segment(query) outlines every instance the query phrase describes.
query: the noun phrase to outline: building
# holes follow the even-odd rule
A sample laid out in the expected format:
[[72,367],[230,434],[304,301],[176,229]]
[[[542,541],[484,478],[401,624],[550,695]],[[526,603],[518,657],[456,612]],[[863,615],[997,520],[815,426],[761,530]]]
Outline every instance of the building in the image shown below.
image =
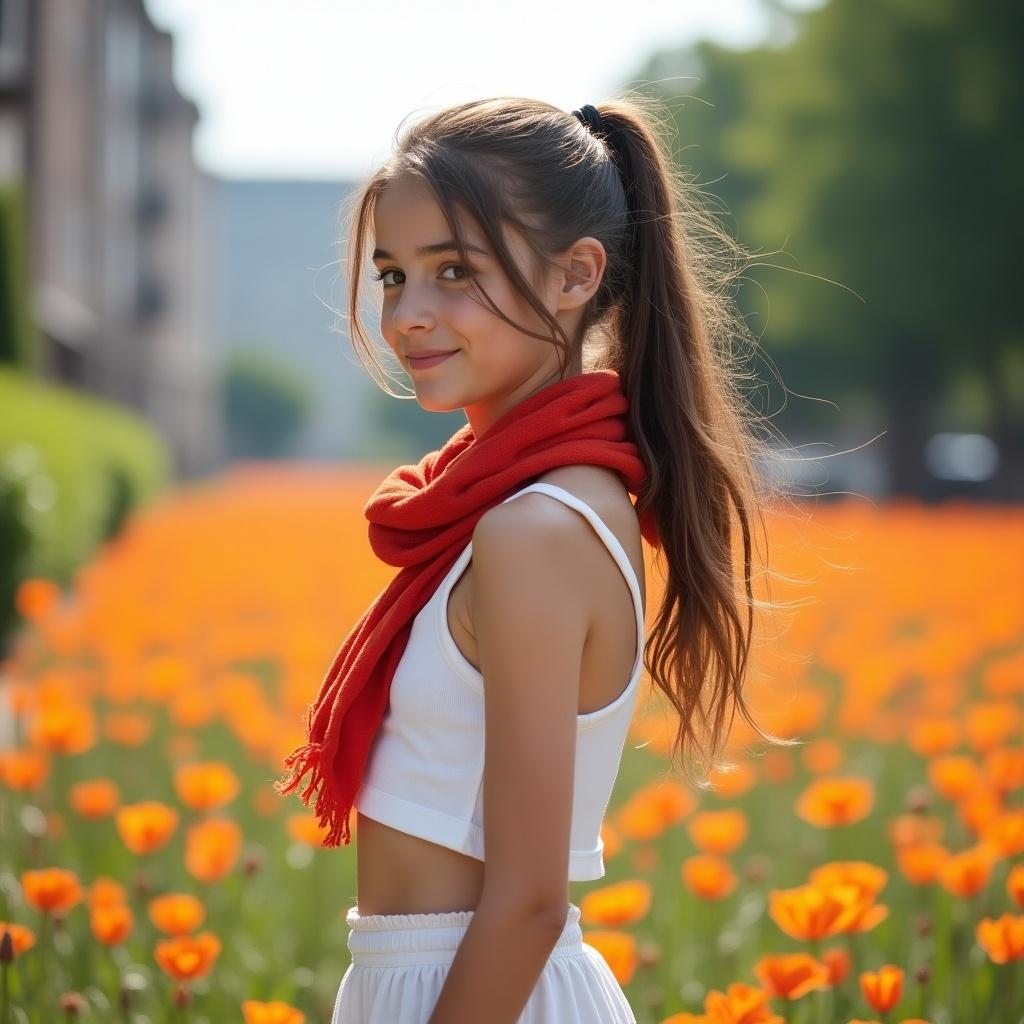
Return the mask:
[[151,23],[142,0],[0,0],[0,180],[26,183],[32,309],[43,334],[38,373],[130,407],[151,421],[167,440],[181,476],[201,475],[219,465],[223,440],[211,328],[211,298],[216,288],[209,236],[212,182],[192,160],[192,134],[200,114],[195,104],[178,91],[172,81],[173,36]]

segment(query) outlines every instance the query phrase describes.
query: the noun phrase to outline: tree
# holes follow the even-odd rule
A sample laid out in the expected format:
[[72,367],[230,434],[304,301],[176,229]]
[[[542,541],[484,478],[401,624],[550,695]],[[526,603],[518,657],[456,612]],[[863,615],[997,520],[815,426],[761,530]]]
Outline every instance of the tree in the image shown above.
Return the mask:
[[287,454],[291,444],[308,418],[312,402],[310,386],[304,375],[270,356],[254,350],[242,350],[231,354],[223,370],[222,391],[230,453],[235,456],[254,457],[279,457]]
[[[1022,83],[1017,68],[1024,18],[1021,7],[1004,2],[976,5],[957,0],[835,0],[811,12],[791,12],[798,30],[790,44],[737,53],[703,43],[679,62],[698,62],[711,102],[725,101],[694,160],[706,180],[728,172],[714,187],[733,211],[744,239],[773,252],[782,248],[798,257],[797,271],[772,278],[770,327],[791,367],[830,374],[847,391],[870,389],[882,402],[894,490],[921,495],[929,486],[922,453],[926,437],[941,424],[945,399],[964,374],[976,374],[986,387],[990,431],[1001,449],[997,496],[1023,498],[1024,410],[1018,369],[1022,327],[1006,268],[1014,264],[1021,217],[1016,185],[1021,149]],[[804,272],[836,282],[849,291],[808,285]]]

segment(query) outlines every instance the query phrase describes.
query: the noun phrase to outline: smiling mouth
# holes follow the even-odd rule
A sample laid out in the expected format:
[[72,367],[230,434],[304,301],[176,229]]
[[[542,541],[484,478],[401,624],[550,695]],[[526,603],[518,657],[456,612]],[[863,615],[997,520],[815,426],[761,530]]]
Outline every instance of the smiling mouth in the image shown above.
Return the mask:
[[455,354],[458,350],[420,358],[409,356],[408,360],[411,368],[416,369],[425,369],[441,363]]

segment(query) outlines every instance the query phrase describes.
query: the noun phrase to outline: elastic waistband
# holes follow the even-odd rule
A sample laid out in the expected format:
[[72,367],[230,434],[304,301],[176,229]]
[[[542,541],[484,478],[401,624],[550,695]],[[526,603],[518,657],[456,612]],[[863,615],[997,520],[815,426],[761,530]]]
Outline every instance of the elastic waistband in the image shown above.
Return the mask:
[[[346,920],[350,929],[347,943],[353,964],[367,966],[385,966],[419,964],[450,964],[474,914],[473,910],[436,913],[361,916],[356,905],[347,911]],[[579,906],[569,902],[564,928],[552,951],[551,957],[579,955],[582,951],[582,935]]]

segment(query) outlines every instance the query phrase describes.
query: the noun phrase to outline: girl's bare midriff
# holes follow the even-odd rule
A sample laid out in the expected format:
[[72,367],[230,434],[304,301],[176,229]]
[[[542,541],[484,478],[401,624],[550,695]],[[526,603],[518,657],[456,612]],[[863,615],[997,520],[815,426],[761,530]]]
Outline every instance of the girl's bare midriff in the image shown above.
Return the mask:
[[[354,838],[357,857],[357,903],[360,915],[434,913],[476,909],[482,893],[485,864],[480,860],[393,828],[356,812]],[[589,713],[612,702],[624,689],[635,657],[636,629],[631,593],[623,574],[599,538],[594,538],[608,557],[595,559],[593,587],[583,589],[594,596],[593,625],[583,652],[578,713]],[[627,492],[616,473],[596,466],[566,466],[541,475],[536,479],[562,487],[591,506],[619,539],[641,583],[642,603],[646,609],[645,577],[639,526]],[[447,611],[448,626],[458,647],[474,667],[480,664],[469,602],[472,558],[450,593]],[[572,882],[567,884],[566,902],[572,901]]]

